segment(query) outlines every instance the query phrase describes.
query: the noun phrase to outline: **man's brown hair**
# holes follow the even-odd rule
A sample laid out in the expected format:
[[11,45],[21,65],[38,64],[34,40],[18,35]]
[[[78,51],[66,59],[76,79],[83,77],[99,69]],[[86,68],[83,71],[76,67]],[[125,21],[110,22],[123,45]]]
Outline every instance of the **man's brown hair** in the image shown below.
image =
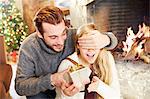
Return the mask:
[[54,25],[58,24],[64,20],[64,16],[62,11],[58,8],[53,6],[47,6],[38,11],[34,19],[35,25],[39,32],[43,35],[44,31],[42,26],[42,22],[44,22],[49,23]]

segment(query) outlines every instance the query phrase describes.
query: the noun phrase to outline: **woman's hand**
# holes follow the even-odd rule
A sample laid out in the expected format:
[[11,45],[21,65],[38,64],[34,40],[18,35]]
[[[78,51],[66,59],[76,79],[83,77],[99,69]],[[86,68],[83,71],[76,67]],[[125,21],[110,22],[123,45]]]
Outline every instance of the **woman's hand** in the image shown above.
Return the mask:
[[61,88],[63,92],[66,96],[72,96],[79,92],[79,87],[78,89],[75,85],[74,87],[74,84],[71,84],[63,83],[61,87]]
[[90,85],[88,87],[88,92],[97,92],[99,84],[99,83],[101,80],[96,76],[95,75],[92,79],[92,81]]

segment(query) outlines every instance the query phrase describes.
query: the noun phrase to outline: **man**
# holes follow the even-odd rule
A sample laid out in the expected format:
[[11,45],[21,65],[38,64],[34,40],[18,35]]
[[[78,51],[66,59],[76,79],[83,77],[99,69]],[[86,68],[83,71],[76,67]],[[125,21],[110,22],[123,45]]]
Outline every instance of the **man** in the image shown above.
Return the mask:
[[[71,85],[67,84],[63,78],[64,73],[68,72],[67,70],[57,73],[57,69],[61,61],[69,55],[73,53],[74,51],[74,41],[73,36],[75,33],[75,31],[69,30],[65,24],[65,20],[64,20],[62,11],[59,9],[60,8],[47,6],[39,11],[35,17],[35,20],[34,20],[36,28],[36,32],[32,34],[23,42],[19,52],[20,52],[19,56],[17,72],[16,76],[15,85],[16,90],[19,95],[24,95],[29,99],[54,99],[56,94],[55,91],[55,87],[61,87],[66,95],[70,96],[73,95],[78,92],[78,90],[73,84]],[[102,48],[106,46],[107,45],[109,45],[110,41],[109,37],[106,35],[98,35],[94,34],[96,35],[90,35],[85,38],[83,38],[78,41],[80,45],[84,48]],[[101,43],[96,43],[99,42]]]

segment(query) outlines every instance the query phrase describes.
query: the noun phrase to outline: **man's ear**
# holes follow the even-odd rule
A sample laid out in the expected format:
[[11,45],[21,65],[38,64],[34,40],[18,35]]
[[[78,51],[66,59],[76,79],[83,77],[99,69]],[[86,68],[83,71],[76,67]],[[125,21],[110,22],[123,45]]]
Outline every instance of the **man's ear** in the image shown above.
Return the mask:
[[76,48],[79,49],[79,44],[76,44]]
[[43,37],[40,32],[37,31],[37,34],[39,38],[43,38]]
[[43,38],[43,37],[39,31],[38,31],[37,27],[35,27],[36,31],[37,34],[39,38]]

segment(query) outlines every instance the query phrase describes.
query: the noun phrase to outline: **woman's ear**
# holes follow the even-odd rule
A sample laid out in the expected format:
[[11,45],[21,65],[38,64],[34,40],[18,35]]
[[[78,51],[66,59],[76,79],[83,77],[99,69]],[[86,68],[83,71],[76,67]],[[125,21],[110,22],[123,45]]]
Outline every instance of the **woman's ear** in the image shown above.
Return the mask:
[[79,47],[78,43],[76,46],[76,50],[77,54],[80,54]]

